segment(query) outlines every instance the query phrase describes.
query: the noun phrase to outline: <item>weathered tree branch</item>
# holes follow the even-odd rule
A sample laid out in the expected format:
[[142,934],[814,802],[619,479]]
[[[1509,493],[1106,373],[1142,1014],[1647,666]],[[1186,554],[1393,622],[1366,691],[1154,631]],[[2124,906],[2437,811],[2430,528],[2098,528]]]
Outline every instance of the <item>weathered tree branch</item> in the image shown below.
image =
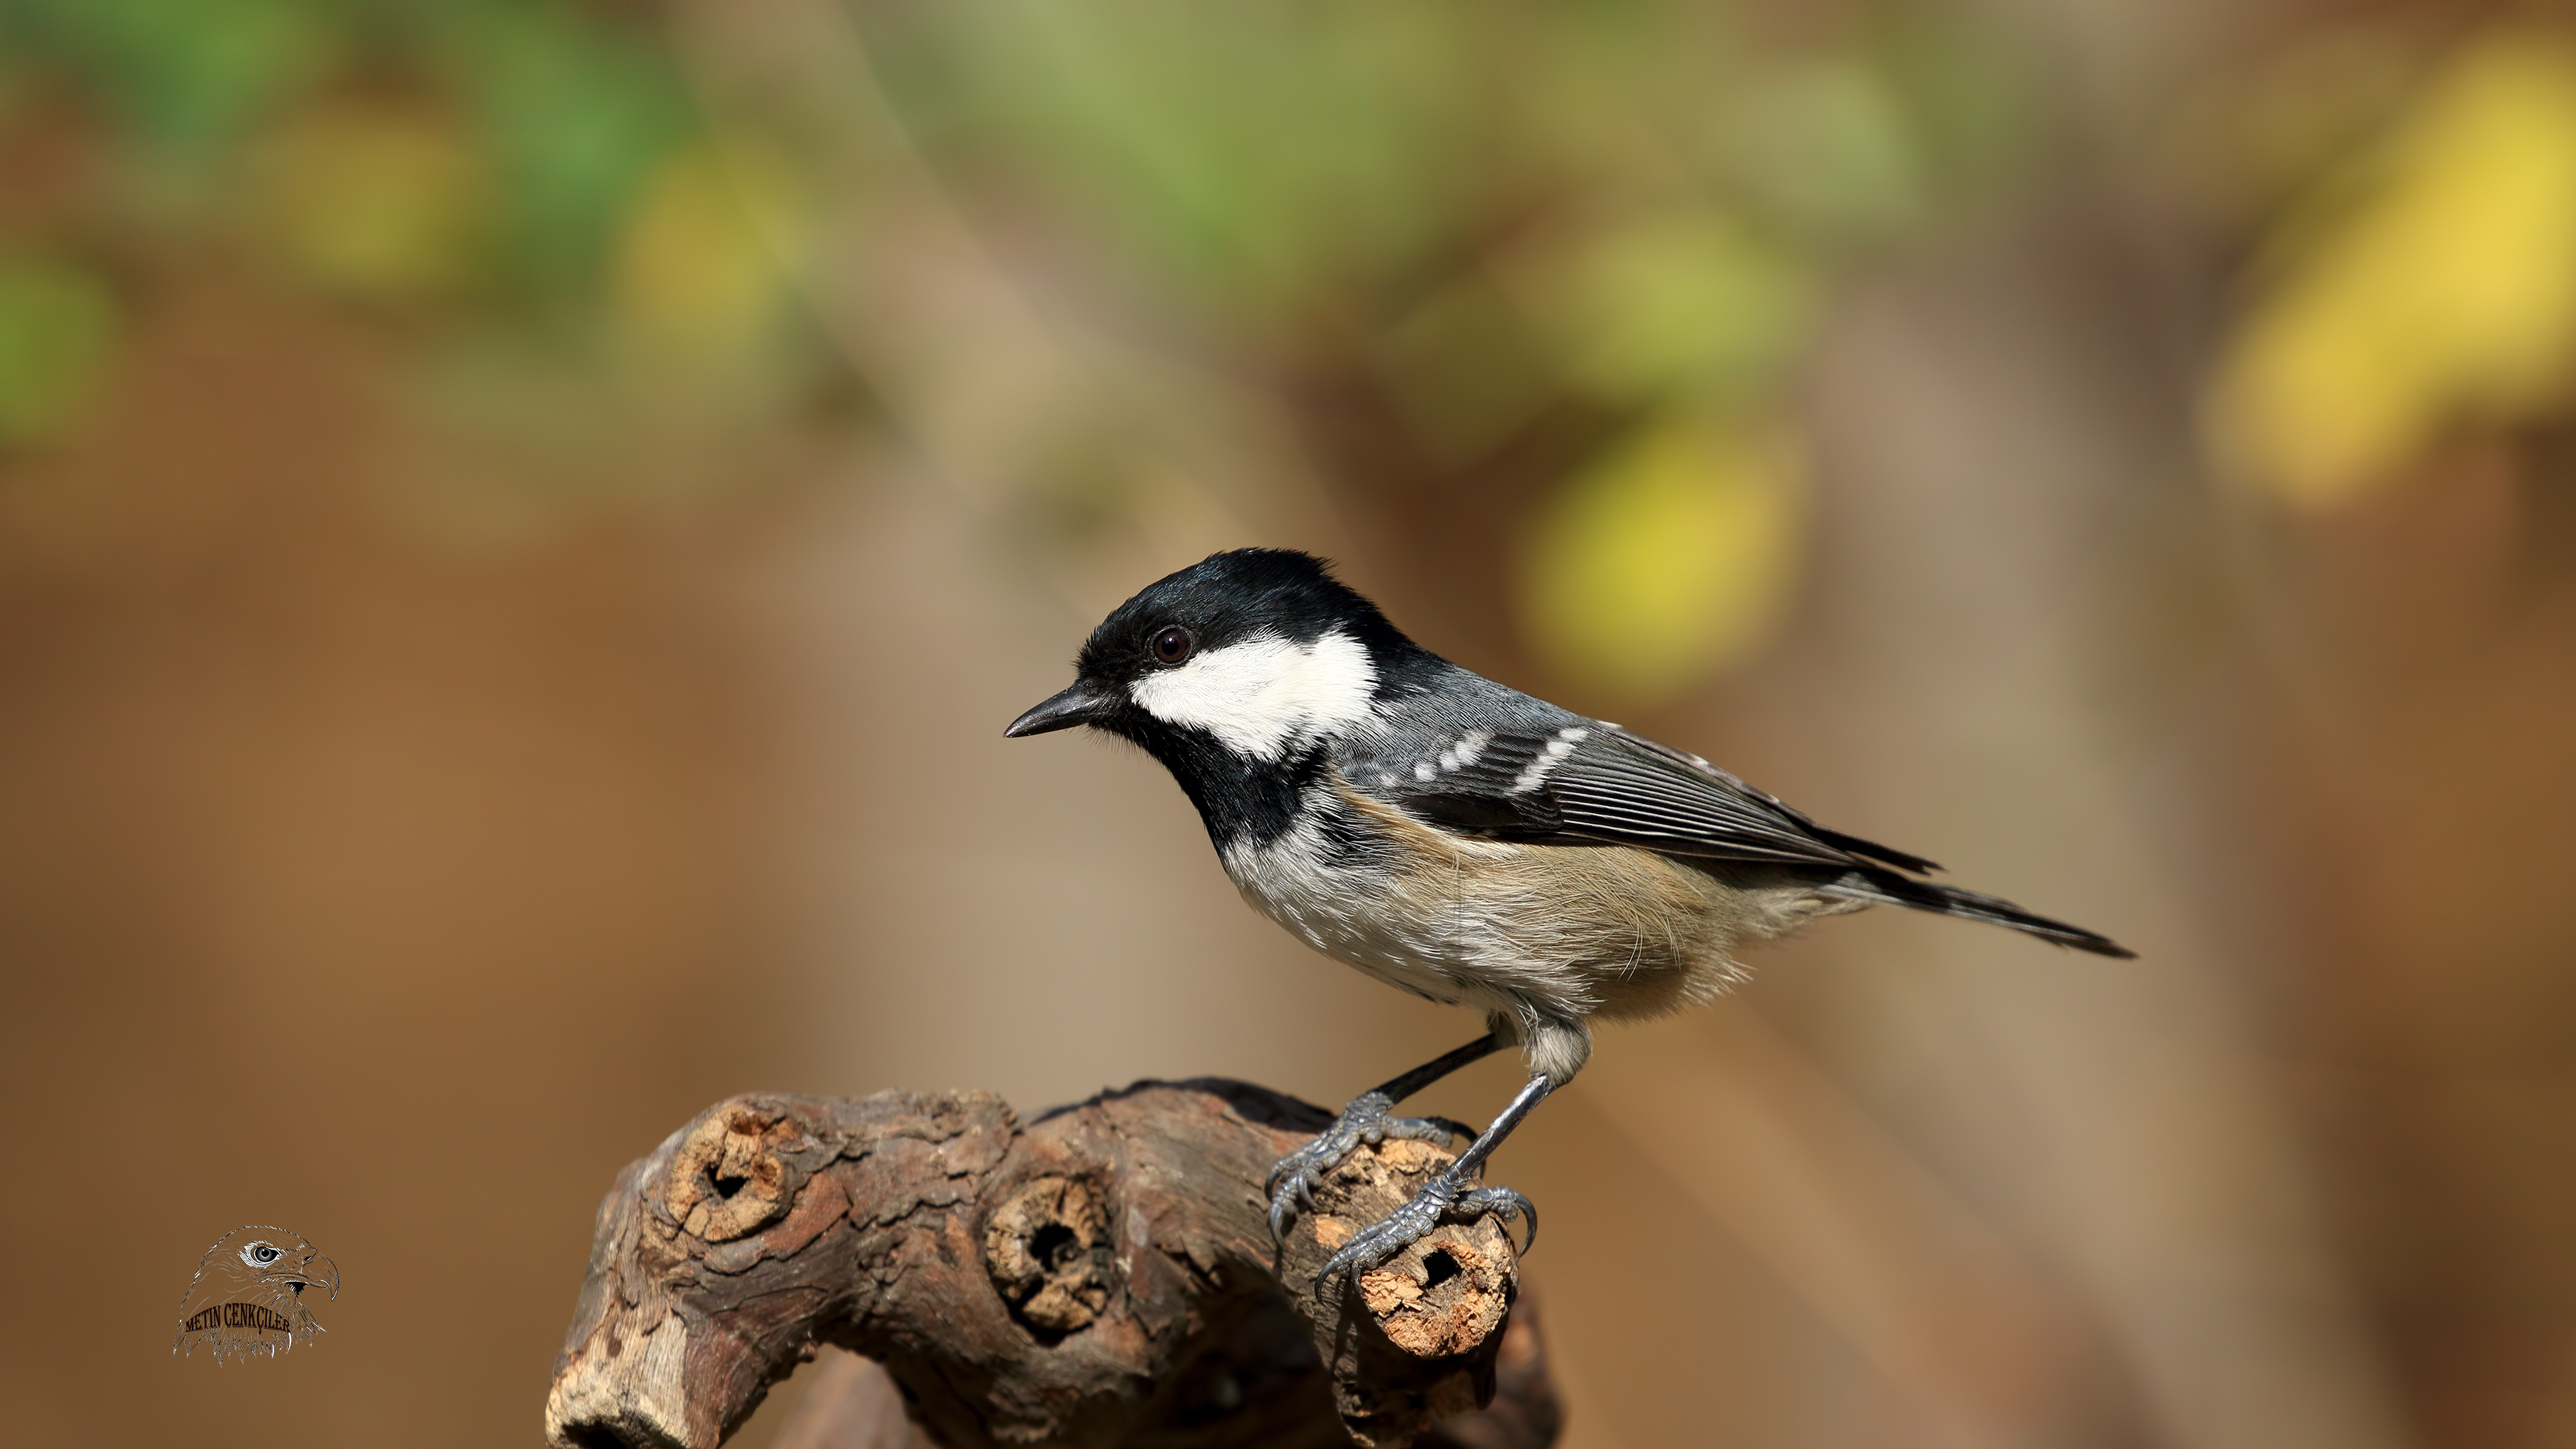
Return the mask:
[[[772,1385],[829,1343],[882,1363],[920,1426],[949,1449],[1029,1443],[1186,1449],[1314,1449],[1412,1444],[1446,1419],[1434,1442],[1535,1449],[1553,1441],[1557,1413],[1534,1330],[1525,1320],[1506,1342],[1518,1267],[1509,1236],[1495,1218],[1446,1227],[1378,1271],[1315,1284],[1331,1247],[1405,1198],[1449,1157],[1429,1144],[1396,1141],[1361,1151],[1332,1175],[1284,1246],[1270,1242],[1262,1184],[1271,1162],[1325,1125],[1321,1110],[1239,1082],[1145,1083],[1022,1123],[992,1094],[884,1094],[858,1101],[758,1095],[718,1103],[623,1173],[599,1211],[591,1260],[548,1403],[548,1434],[558,1449],[712,1449],[746,1419]],[[1495,1395],[1499,1359],[1505,1401],[1477,1414]]]

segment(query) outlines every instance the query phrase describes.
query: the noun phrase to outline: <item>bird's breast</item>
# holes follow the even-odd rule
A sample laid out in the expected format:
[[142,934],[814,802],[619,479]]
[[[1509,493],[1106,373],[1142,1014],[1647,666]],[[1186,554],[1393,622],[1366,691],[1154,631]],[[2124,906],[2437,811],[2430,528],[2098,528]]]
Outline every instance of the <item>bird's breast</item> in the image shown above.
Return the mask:
[[1460,999],[1443,963],[1450,954],[1443,925],[1412,893],[1397,888],[1404,869],[1394,844],[1370,821],[1352,816],[1330,790],[1318,788],[1290,828],[1265,842],[1239,841],[1220,852],[1227,872],[1247,902],[1315,949],[1405,989],[1443,1001]]

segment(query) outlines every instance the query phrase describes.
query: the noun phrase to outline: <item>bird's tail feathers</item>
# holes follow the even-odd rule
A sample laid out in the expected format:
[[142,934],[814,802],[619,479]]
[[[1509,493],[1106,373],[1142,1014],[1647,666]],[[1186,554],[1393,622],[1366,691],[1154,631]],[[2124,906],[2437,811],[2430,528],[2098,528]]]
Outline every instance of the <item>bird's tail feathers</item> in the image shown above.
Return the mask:
[[2098,933],[2032,913],[2008,900],[1947,886],[1911,879],[1892,870],[1869,869],[1851,872],[1823,888],[1826,894],[1883,904],[1889,904],[2007,927],[2071,948],[2114,958],[2131,959],[2136,954]]

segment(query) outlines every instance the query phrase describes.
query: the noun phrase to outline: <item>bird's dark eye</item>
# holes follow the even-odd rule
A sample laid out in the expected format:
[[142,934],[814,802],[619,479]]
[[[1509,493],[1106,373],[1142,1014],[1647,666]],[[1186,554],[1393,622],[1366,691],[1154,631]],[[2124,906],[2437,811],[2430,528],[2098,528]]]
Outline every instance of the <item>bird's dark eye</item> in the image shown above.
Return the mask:
[[282,1252],[271,1245],[261,1244],[252,1248],[250,1256],[261,1264],[272,1263],[282,1256]]
[[1165,664],[1177,664],[1188,658],[1194,647],[1193,637],[1187,630],[1177,626],[1163,628],[1152,638],[1151,647],[1156,659]]

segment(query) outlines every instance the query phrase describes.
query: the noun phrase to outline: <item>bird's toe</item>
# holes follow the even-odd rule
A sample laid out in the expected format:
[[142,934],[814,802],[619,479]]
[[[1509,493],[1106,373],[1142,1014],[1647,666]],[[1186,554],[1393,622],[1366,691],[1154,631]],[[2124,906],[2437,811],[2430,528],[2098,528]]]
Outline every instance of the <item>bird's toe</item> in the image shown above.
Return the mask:
[[1472,1221],[1491,1213],[1508,1219],[1517,1214],[1527,1224],[1528,1238],[1518,1251],[1526,1252],[1535,1239],[1537,1216],[1534,1204],[1524,1195],[1508,1187],[1468,1188],[1454,1166],[1433,1177],[1416,1195],[1387,1216],[1356,1234],[1327,1261],[1321,1276],[1363,1271],[1378,1267],[1429,1235],[1443,1223]]
[[1460,1196],[1450,1215],[1459,1220],[1472,1220],[1490,1213],[1502,1217],[1507,1224],[1513,1216],[1521,1217],[1526,1235],[1516,1251],[1525,1256],[1535,1244],[1538,1216],[1534,1203],[1522,1193],[1510,1188],[1497,1186],[1480,1188]]

